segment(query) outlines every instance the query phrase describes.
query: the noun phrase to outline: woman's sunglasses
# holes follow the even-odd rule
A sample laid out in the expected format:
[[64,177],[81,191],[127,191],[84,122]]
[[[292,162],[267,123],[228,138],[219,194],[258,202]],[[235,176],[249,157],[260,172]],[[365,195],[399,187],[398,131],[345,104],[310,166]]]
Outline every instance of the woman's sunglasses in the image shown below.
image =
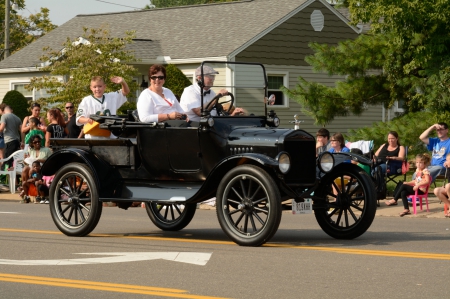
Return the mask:
[[160,80],[164,80],[165,78],[165,76],[151,76],[150,79],[154,80],[159,79]]

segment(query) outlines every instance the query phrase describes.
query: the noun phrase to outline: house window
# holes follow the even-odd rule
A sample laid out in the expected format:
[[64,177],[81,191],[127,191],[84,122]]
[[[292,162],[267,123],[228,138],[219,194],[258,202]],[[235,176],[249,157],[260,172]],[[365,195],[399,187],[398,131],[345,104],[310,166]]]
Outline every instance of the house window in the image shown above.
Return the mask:
[[28,91],[30,90],[25,89],[25,86],[29,84],[28,82],[19,82],[15,83],[12,83],[11,89],[14,90],[15,90],[23,94],[27,100],[34,100],[33,93],[33,91]]
[[280,89],[281,86],[287,86],[287,75],[283,74],[269,74],[268,77],[268,94],[269,96],[273,94],[274,94],[276,99],[274,105],[282,107],[287,107],[288,105],[288,101],[286,97]]
[[405,112],[404,108],[406,103],[405,100],[399,100],[395,102],[394,107],[394,111],[397,112],[401,112],[401,113]]

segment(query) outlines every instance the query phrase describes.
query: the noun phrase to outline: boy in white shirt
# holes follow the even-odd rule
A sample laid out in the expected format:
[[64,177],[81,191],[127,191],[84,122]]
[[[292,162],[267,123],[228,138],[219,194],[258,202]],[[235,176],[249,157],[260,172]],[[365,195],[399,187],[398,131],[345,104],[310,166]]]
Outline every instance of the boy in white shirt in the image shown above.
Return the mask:
[[[107,116],[112,115],[116,115],[117,111],[127,100],[126,96],[130,91],[128,85],[122,77],[113,77],[109,80],[114,83],[121,84],[122,88],[121,90],[115,92],[105,93],[106,85],[102,77],[96,76],[91,79],[90,88],[93,93],[93,95],[86,96],[81,102],[78,108],[76,116],[76,124],[79,126],[87,123],[91,124],[95,121],[89,118],[90,114],[105,115]],[[92,136],[86,133],[85,138],[89,139],[92,138],[100,138],[102,137]],[[110,136],[114,138],[114,135]]]

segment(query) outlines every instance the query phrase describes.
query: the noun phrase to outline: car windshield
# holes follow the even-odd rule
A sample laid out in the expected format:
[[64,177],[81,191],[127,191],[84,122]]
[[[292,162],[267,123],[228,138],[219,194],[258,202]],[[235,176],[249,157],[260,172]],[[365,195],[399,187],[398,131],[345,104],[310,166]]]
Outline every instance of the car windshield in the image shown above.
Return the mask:
[[[234,106],[244,107],[248,115],[266,115],[265,100],[267,96],[267,80],[265,70],[263,65],[255,63],[224,62],[210,61],[204,61],[201,66],[201,71],[202,81],[205,90],[211,89],[217,94],[220,90],[225,89],[234,95]],[[225,96],[218,101],[225,105],[230,101],[230,96]],[[205,108],[206,103],[202,100]]]

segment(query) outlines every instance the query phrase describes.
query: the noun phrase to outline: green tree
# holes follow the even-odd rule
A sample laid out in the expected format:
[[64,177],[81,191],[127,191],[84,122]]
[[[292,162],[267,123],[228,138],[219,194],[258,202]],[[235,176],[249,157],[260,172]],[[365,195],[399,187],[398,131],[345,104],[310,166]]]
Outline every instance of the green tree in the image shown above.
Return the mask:
[[166,75],[167,77],[164,86],[172,91],[177,98],[179,100],[183,92],[185,87],[189,86],[192,84],[190,80],[186,77],[182,71],[178,69],[175,65],[171,64],[170,64],[165,67],[166,69]]
[[[180,6],[193,5],[204,4],[208,4],[222,2],[227,2],[240,1],[238,0],[152,0],[151,3],[157,8],[162,8]],[[148,5],[144,8],[146,9],[150,9],[149,5]]]
[[293,90],[284,90],[287,94],[300,103],[307,114],[312,115],[317,124],[324,125],[340,115],[359,114],[371,105],[381,104],[388,108],[401,99],[405,104],[406,112],[412,112],[427,109],[435,114],[449,113],[450,108],[450,17],[446,14],[450,7],[450,0],[383,0],[379,1],[363,0],[347,0],[342,2],[350,8],[353,24],[360,22],[371,23],[371,32],[367,35],[361,35],[355,40],[342,42],[335,46],[330,46],[313,43],[309,45],[314,51],[314,55],[307,57],[306,61],[311,64],[314,70],[334,75],[346,76],[345,80],[337,82],[334,88],[299,78],[299,85]]
[[29,105],[29,104],[27,100],[23,94],[18,91],[14,90],[9,90],[5,95],[2,101],[2,103],[4,103],[11,107],[12,111],[16,115],[21,119],[23,119],[30,114],[29,109],[28,111]]
[[[20,16],[17,11],[11,9],[10,16],[10,41],[9,46],[11,54],[17,51],[31,43],[57,27],[56,25],[52,24],[49,18],[49,9],[45,8],[41,8],[39,13],[29,15],[29,17]],[[5,32],[5,1],[0,3],[0,12],[0,21],[2,25],[2,36]],[[18,10],[22,10],[26,8],[26,4],[24,0],[16,0],[15,2],[18,6]],[[4,50],[4,38],[1,39],[0,47]],[[0,60],[4,59],[3,55],[1,55]]]
[[126,32],[123,37],[110,37],[109,30],[104,28],[94,29],[83,28],[84,32],[82,36],[73,40],[69,39],[65,42],[61,51],[56,51],[49,48],[43,49],[46,53],[41,59],[45,66],[40,69],[43,72],[49,72],[49,75],[45,75],[41,77],[33,77],[30,82],[26,87],[29,91],[34,88],[38,90],[45,89],[51,96],[47,98],[39,99],[42,104],[62,104],[68,101],[73,102],[76,106],[81,102],[82,98],[91,93],[89,86],[90,81],[93,76],[102,76],[105,80],[107,86],[106,92],[112,91],[120,89],[120,85],[114,84],[108,79],[114,76],[120,76],[124,78],[128,84],[131,90],[130,94],[134,94],[138,87],[136,83],[133,83],[132,78],[137,75],[137,70],[129,64],[137,61],[132,53],[126,50],[125,46],[131,43],[134,36],[134,32]]

